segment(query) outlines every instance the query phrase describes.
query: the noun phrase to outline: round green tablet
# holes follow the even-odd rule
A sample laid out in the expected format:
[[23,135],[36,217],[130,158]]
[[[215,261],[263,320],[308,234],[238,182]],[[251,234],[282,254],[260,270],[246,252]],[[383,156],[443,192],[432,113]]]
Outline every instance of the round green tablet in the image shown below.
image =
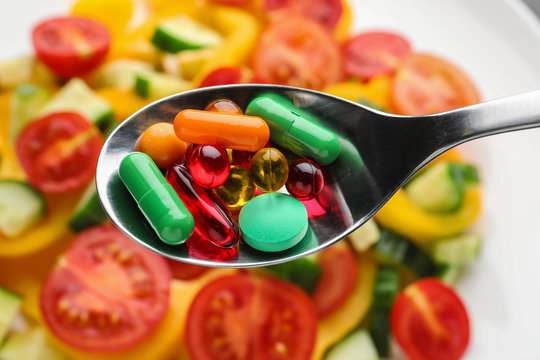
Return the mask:
[[252,247],[260,251],[273,252],[282,251],[290,248],[294,246],[302,240],[308,229],[308,216],[307,211],[303,204],[298,200],[288,195],[274,192],[258,196],[248,202],[242,209],[239,216],[239,223],[245,242]]

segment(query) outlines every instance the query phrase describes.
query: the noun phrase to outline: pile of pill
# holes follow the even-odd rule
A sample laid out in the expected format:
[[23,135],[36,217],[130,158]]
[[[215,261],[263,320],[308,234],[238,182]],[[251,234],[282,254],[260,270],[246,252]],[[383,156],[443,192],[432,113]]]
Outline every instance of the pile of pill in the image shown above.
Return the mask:
[[[121,161],[119,176],[159,238],[168,245],[183,244],[192,237],[223,249],[235,248],[241,239],[256,250],[271,252],[282,251],[293,247],[303,239],[309,227],[307,210],[301,201],[312,199],[318,195],[326,184],[320,166],[332,163],[340,154],[340,143],[336,135],[308,118],[288,99],[276,94],[265,94],[254,99],[249,103],[244,114],[239,106],[230,100],[222,99],[210,103],[204,110],[188,109],[177,113],[173,124],[165,122],[155,124],[146,129],[137,141],[134,150]],[[284,154],[272,144],[296,155],[290,164]]]

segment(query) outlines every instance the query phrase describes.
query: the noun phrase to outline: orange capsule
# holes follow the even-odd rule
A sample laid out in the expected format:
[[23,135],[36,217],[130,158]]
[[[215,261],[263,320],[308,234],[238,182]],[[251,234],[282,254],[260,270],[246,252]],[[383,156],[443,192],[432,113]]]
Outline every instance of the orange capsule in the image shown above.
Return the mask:
[[258,117],[196,110],[184,110],[177,114],[174,121],[174,129],[177,137],[184,141],[199,144],[208,144],[231,149],[255,152],[264,147],[269,140],[270,132],[269,128],[265,121]]

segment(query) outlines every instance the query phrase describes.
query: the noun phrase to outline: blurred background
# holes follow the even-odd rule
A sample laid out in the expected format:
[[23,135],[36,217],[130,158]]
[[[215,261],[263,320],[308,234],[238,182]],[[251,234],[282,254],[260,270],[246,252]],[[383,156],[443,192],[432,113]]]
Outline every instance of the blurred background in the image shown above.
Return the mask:
[[[39,159],[58,159],[47,146],[22,156],[21,134],[40,144],[46,130],[25,131],[36,120],[59,111],[75,111],[88,118],[94,114],[87,104],[96,100],[104,110],[106,122],[93,122],[91,136],[105,137],[110,126],[120,122],[136,110],[163,96],[197,87],[233,83],[280,83],[320,90],[390,112],[411,115],[438,112],[540,88],[540,20],[531,9],[540,12],[539,0],[458,0],[449,2],[376,0],[318,1],[256,0],[110,0],[0,1],[0,221],[0,360],[69,359],[367,359],[388,358],[433,359],[538,359],[540,268],[539,187],[540,130],[532,130],[501,135],[467,144],[441,160],[439,164],[472,164],[479,172],[480,184],[463,184],[459,207],[435,212],[416,202],[411,190],[401,191],[401,203],[391,202],[366,228],[319,256],[281,268],[240,271],[207,269],[175,263],[140,249],[107,223],[92,192],[93,174],[68,191],[54,189],[53,167],[67,170],[66,162],[40,171]],[[90,57],[67,56],[81,43],[54,47],[65,38],[45,34],[42,41],[53,50],[33,44],[32,33],[41,20],[72,13],[97,20],[106,30],[111,42],[103,57],[84,70],[65,73],[70,66]],[[160,26],[181,14],[218,36],[217,43],[175,51],[150,40]],[[218,282],[238,303],[211,311],[212,298],[220,289],[207,286]],[[102,257],[99,252],[112,246],[123,248],[143,266],[125,265],[115,254]],[[71,104],[49,105],[62,91],[71,86]],[[96,160],[78,152],[80,167],[71,172],[79,175]],[[134,85],[136,76],[145,78],[153,90],[143,94]],[[196,43],[202,35],[189,24],[187,38]],[[403,295],[406,285],[414,286],[423,296]],[[438,277],[436,285],[417,282],[423,277]],[[263,281],[270,290],[266,293],[254,285]],[[293,316],[278,313],[283,303]],[[13,180],[21,183],[14,188],[1,186]],[[476,203],[465,197],[466,192],[477,194]],[[41,179],[52,177],[52,187],[46,187]],[[461,301],[470,321],[462,319]],[[141,284],[130,277],[138,270]],[[265,299],[260,309],[254,305],[260,297]],[[73,224],[83,207],[83,219]],[[398,249],[405,249],[408,257],[400,257]],[[290,291],[291,299],[277,296]],[[97,42],[88,41],[90,53]],[[126,58],[139,64],[125,65]],[[434,314],[435,324],[425,320]],[[428,61],[420,53],[437,59]]]

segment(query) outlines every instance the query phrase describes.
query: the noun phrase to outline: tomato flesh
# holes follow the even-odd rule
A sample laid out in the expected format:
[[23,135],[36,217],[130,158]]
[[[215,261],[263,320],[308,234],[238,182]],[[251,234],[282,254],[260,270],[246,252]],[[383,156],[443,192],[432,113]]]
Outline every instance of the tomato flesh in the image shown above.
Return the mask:
[[289,16],[289,17],[274,21],[262,34],[255,53],[254,62],[254,68],[255,76],[259,82],[279,84],[316,89],[321,89],[340,80],[342,76],[341,56],[338,45],[326,29],[313,20],[302,17]]
[[470,337],[470,329],[469,320],[465,306],[455,292],[438,280],[429,278],[420,280],[406,287],[397,297],[391,311],[390,320],[393,335],[407,356],[412,360],[456,360],[462,357],[469,343]]
[[471,80],[459,68],[447,61],[431,55],[421,54],[412,54],[405,59],[401,67],[396,73],[392,83],[391,104],[396,113],[404,115],[423,115],[447,111],[474,104],[480,101],[480,97],[478,91]]
[[376,31],[378,32],[368,32],[359,34],[348,40],[343,47],[344,67],[346,75],[350,76],[357,77],[364,81],[368,81],[372,78],[379,75],[389,75],[394,73],[403,60],[411,51],[411,47],[408,41],[400,35],[388,32]]
[[[328,29],[333,29],[339,21],[343,12],[343,5],[341,0],[265,0],[265,6],[266,10],[273,12],[273,17],[282,16],[286,17],[292,14],[306,17],[314,20]],[[275,10],[281,10],[278,12]]]
[[52,113],[33,122],[22,131],[17,140],[16,151],[21,164],[29,179],[29,182],[42,191],[50,193],[64,193],[80,189],[90,182],[93,178],[103,140],[100,134],[88,121],[77,113]]
[[170,270],[163,258],[146,250],[130,240],[112,225],[95,227],[81,233],[68,249],[59,263],[48,276],[43,285],[40,296],[41,312],[47,326],[56,337],[71,347],[88,352],[106,353],[128,349],[145,339],[158,324],[165,314],[168,307],[171,276]]
[[259,279],[240,274],[216,279],[208,284],[201,290],[192,303],[188,315],[186,327],[186,342],[192,360],[234,359],[241,360],[248,359],[271,360],[287,359],[292,360],[309,359],[314,347],[316,332],[316,314],[313,304],[301,289],[289,283],[275,279]]
[[331,314],[342,306],[347,299],[353,292],[358,280],[358,271],[357,273],[358,263],[355,254],[348,246],[337,244],[321,252],[319,263],[322,270],[322,274],[313,294],[313,299],[319,317],[322,318]]
[[88,18],[75,16],[56,17],[43,21],[34,28],[32,38],[37,57],[54,72],[61,77],[70,77],[83,75],[94,69],[104,61],[110,46],[111,40],[110,34],[106,27],[95,21]]

